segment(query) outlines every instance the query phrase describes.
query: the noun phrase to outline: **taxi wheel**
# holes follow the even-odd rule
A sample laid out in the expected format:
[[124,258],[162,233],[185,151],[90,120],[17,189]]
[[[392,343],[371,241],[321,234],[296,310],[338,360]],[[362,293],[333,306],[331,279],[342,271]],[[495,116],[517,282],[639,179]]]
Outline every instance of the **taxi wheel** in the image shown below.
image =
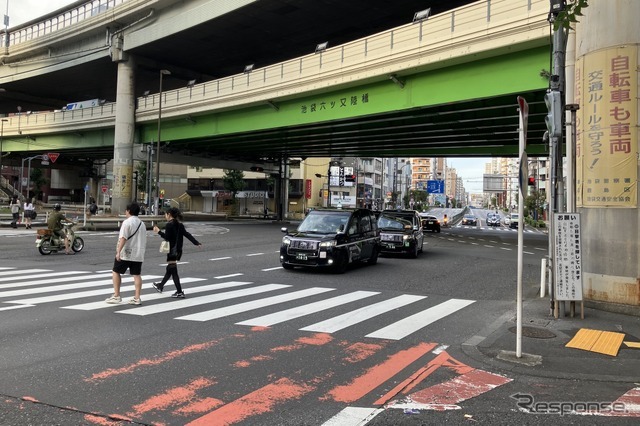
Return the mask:
[[337,261],[334,266],[334,273],[338,274],[342,274],[345,273],[348,265],[348,259],[345,254],[344,254],[340,256],[340,257]]
[[372,254],[368,261],[366,262],[370,265],[374,265],[377,264],[378,257],[379,255],[379,251],[375,249],[374,249]]
[[282,263],[282,265],[283,269],[288,270],[293,270],[294,268],[294,266],[290,264],[286,263]]
[[418,257],[419,250],[417,242],[416,243],[413,248],[413,249],[410,254],[410,257],[415,259],[416,258]]

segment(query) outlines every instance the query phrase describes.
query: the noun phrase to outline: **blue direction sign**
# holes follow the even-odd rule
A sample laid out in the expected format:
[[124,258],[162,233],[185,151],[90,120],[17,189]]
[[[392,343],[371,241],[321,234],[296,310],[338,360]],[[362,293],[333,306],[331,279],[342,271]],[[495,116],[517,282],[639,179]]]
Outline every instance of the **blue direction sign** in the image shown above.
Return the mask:
[[431,194],[444,194],[445,191],[444,182],[443,180],[431,180],[427,181],[427,192]]

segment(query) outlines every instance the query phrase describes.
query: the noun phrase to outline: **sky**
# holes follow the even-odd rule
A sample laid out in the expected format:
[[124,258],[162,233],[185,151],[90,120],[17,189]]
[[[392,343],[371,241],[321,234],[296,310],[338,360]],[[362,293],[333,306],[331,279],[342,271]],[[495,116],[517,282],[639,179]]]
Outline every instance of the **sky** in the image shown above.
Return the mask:
[[447,158],[447,166],[450,167],[455,168],[458,176],[462,178],[465,189],[469,193],[482,193],[483,184],[482,181],[485,168],[485,164],[491,162],[491,158]]
[[77,0],[6,0],[3,2],[0,0],[0,7],[3,15],[7,15],[7,10],[8,8],[9,24],[9,28],[11,28],[31,20],[73,3]]
[[[73,3],[77,0],[6,0],[5,4],[0,6],[4,6],[4,13],[6,14],[8,4],[8,14],[10,18],[10,27],[16,26]],[[482,180],[485,163],[489,162],[490,158],[449,158],[447,161],[447,166],[456,168],[458,176],[462,177],[466,191],[470,193],[477,193],[482,192]]]

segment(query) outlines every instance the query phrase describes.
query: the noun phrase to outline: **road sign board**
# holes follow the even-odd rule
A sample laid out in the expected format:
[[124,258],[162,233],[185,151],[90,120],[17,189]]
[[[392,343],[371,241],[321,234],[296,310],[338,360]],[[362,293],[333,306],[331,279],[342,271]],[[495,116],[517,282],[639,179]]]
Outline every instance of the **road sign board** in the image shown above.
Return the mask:
[[520,192],[524,198],[526,198],[526,194],[528,179],[528,157],[526,153],[527,152],[523,152],[520,159],[519,176],[519,184]]
[[101,188],[102,192],[105,193],[108,191],[108,187],[107,185],[103,185]]
[[51,162],[51,163],[55,163],[58,158],[60,154],[58,153],[48,153],[46,154]]
[[431,194],[444,194],[444,181],[442,180],[430,180],[428,181],[427,182],[427,192]]

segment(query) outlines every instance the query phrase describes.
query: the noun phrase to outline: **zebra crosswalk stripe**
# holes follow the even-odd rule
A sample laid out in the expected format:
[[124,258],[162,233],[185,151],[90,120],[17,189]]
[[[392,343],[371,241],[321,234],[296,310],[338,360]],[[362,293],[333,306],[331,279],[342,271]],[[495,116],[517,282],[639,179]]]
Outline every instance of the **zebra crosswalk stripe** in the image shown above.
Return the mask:
[[260,326],[269,326],[288,321],[297,318],[315,313],[369,297],[380,294],[379,292],[363,291],[357,291],[351,293],[304,305],[262,316],[236,323],[237,325]]
[[396,340],[399,340],[430,324],[451,314],[475,302],[474,301],[461,299],[451,299],[444,302],[396,322],[367,335],[365,337]]
[[118,313],[143,316],[195,306],[246,296],[256,294],[292,287],[290,285],[276,284],[268,284],[247,289],[238,290],[208,295],[196,298],[178,299],[169,303],[146,306],[120,311],[115,311]]
[[[20,275],[39,272],[50,272],[50,270],[44,269],[27,269],[21,270],[13,268],[7,267],[2,267],[4,268],[0,268],[0,277],[12,276],[16,275]],[[74,272],[77,273],[79,272]]]
[[[16,282],[8,284],[1,284],[0,289],[9,288],[13,289],[21,287],[35,286],[43,284],[50,284],[63,282],[76,281],[91,280],[99,278],[104,278],[111,277],[112,273],[102,273],[104,274],[80,275],[82,276],[70,277],[66,276],[55,278],[49,277],[49,278],[32,281],[22,282]],[[69,275],[87,273],[84,271],[72,271],[70,272],[57,273],[56,276],[63,275]],[[29,278],[41,278],[43,275],[35,275],[27,277],[22,276],[20,279]],[[0,292],[0,297],[4,297],[4,293]]]
[[[113,288],[111,286],[94,290],[82,291],[71,293],[66,293],[47,296],[43,296],[34,298],[8,301],[5,303],[32,304],[37,304],[74,299],[99,295],[109,294],[113,293]],[[49,292],[73,289],[81,290],[88,287],[94,287],[112,284],[112,280],[104,280],[90,283],[77,283],[50,287],[46,287],[34,289],[24,290],[19,295],[35,294]],[[134,277],[123,277],[121,282],[132,282]],[[160,276],[145,276],[142,280],[150,280],[158,278]],[[133,290],[133,286],[121,289],[121,291],[125,291],[129,289]],[[0,297],[7,293],[11,292],[0,293]]]
[[364,321],[379,315],[404,306],[426,298],[426,296],[408,295],[402,295],[391,299],[380,302],[361,308],[355,310],[311,325],[300,329],[303,331],[309,331],[331,333],[335,332]]
[[[103,299],[97,302],[82,303],[78,305],[61,306],[60,309],[68,309],[80,311],[92,311],[98,309],[115,308],[122,305],[115,303],[113,304],[105,303]],[[146,294],[143,293],[140,297],[143,303],[151,300],[166,299],[168,295],[158,293],[157,294],[154,289],[154,293]],[[129,285],[120,288],[120,295],[135,291],[135,286]],[[179,282],[186,284],[204,280],[204,278],[181,278]],[[196,293],[198,291],[206,291],[200,289],[208,286],[201,287],[195,287],[196,291],[192,291],[192,293]],[[109,288],[109,291],[105,291],[104,294],[111,294],[114,290]],[[143,282],[142,286],[144,290],[145,286]]]
[[310,288],[281,295],[244,303],[233,305],[175,318],[180,320],[199,321],[206,321],[223,317],[281,303],[336,290],[332,288],[313,287]]

